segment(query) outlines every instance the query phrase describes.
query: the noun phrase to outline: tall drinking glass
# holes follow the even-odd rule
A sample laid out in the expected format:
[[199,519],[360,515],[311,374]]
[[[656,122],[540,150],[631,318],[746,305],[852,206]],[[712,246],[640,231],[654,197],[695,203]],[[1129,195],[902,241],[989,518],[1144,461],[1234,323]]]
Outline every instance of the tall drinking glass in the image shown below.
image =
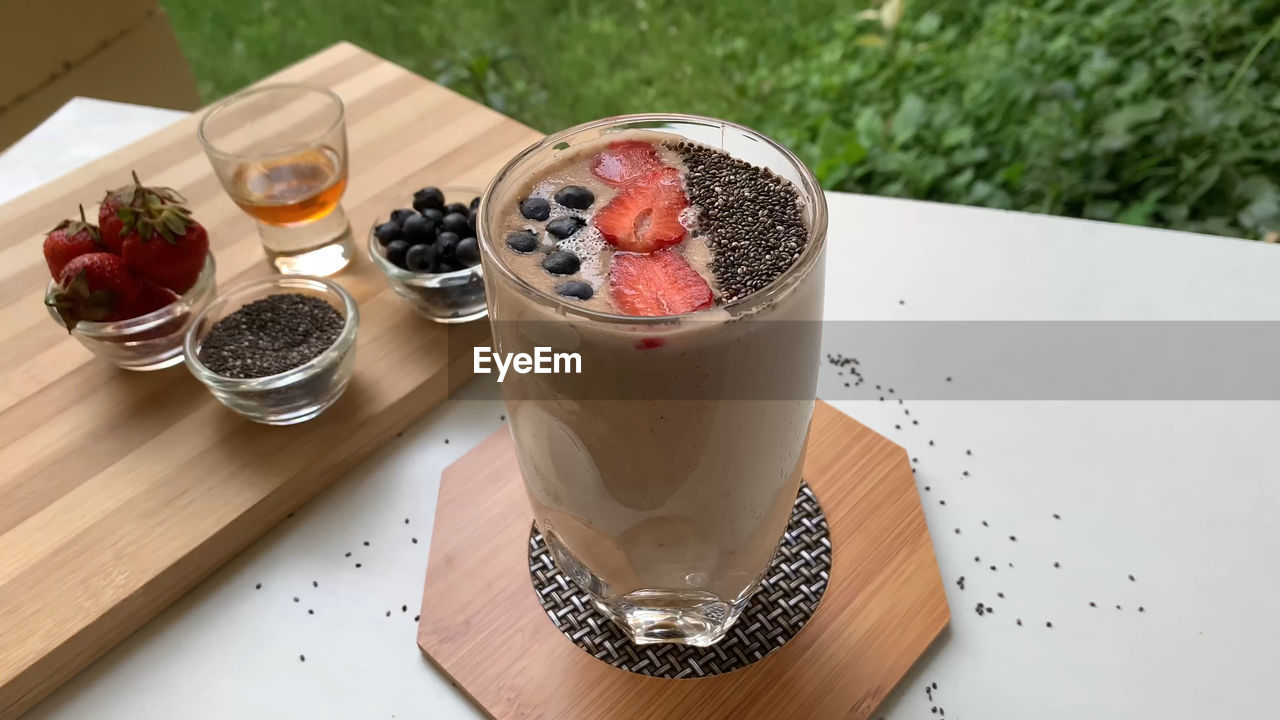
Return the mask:
[[209,110],[200,122],[198,136],[223,187],[238,206],[255,219],[269,264],[279,273],[327,276],[347,266],[356,251],[351,230],[340,202],[348,181],[347,143],[343,101],[332,91],[323,87],[297,83],[259,86],[228,97]]
[[[708,646],[721,638],[740,614],[768,566],[787,523],[798,490],[819,365],[826,228],[826,201],[814,177],[791,152],[753,130],[721,120],[685,115],[635,115],[595,121],[557,133],[520,153],[501,170],[482,197],[478,227],[496,353],[533,353],[538,346],[580,354],[583,374],[507,374],[502,385],[519,462],[536,521],[557,563],[635,642]],[[501,225],[532,177],[577,147],[631,128],[667,134],[672,141],[691,139],[768,169],[795,184],[809,236],[801,256],[766,288],[716,308],[671,317],[635,317],[587,309],[569,299],[538,290],[506,264]]]

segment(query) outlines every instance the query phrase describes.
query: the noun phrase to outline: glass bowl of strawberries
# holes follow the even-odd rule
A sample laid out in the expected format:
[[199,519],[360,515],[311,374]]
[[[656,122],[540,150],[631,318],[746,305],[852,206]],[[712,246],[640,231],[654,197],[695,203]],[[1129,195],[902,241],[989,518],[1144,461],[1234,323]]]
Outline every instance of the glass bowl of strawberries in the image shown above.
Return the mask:
[[211,302],[215,293],[215,260],[209,251],[207,231],[192,219],[181,195],[168,188],[142,186],[135,174],[134,183],[109,192],[101,204],[98,227],[86,222],[82,207],[79,219],[63,221],[46,235],[43,252],[53,280],[48,285],[45,302],[51,317],[94,354],[128,370],[155,370],[179,364],[183,359],[183,337],[192,320]]

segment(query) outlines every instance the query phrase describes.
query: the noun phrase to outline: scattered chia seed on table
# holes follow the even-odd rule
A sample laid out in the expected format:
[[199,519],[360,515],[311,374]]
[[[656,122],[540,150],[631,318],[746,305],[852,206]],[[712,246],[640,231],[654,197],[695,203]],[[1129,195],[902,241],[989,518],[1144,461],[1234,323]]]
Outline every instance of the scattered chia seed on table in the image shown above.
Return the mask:
[[339,311],[323,299],[298,293],[273,294],[248,304],[216,322],[200,346],[198,357],[213,373],[234,378],[256,378],[282,373],[304,364],[327,350],[338,338],[346,322]]
[[692,204],[701,208],[698,230],[706,235],[708,246],[713,250],[712,273],[722,292],[724,302],[731,302],[762,289],[793,265],[800,256],[808,240],[808,229],[804,221],[799,193],[793,184],[766,169],[754,166],[713,148],[682,141],[666,145],[682,156],[687,170],[685,179],[686,191]]

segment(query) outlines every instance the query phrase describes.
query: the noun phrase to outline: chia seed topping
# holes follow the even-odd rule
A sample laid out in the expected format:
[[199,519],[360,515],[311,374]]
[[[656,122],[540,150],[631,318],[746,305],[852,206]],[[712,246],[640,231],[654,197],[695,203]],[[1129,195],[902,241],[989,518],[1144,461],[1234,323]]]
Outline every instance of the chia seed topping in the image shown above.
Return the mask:
[[255,378],[278,374],[305,364],[332,346],[342,332],[345,320],[339,311],[323,299],[298,293],[272,295],[246,305],[215,323],[203,342],[198,355],[201,362],[218,375],[236,378]]
[[808,229],[804,221],[799,193],[793,184],[766,169],[755,166],[709,147],[682,141],[667,145],[682,156],[687,169],[685,184],[689,200],[701,209],[697,230],[705,235],[713,254],[712,271],[725,302],[731,302],[764,288],[785,271],[799,258],[808,240]]

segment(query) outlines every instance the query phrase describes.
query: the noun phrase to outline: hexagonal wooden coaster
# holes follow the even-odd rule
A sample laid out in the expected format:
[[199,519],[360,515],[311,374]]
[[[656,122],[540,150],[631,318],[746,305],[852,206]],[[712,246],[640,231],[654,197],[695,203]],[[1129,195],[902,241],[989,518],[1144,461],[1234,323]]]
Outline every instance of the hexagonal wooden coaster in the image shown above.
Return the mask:
[[421,650],[488,714],[496,718],[555,718],[623,720],[741,718],[784,720],[866,719],[949,621],[949,608],[905,450],[821,401],[816,403],[803,475],[820,499],[829,524],[834,557],[830,583],[814,616],[799,634],[764,659],[731,673],[696,679],[657,679],[617,669],[579,649],[546,617],[531,586],[526,557],[530,514],[509,431],[504,427],[445,470],[441,484],[427,570],[418,640]]

